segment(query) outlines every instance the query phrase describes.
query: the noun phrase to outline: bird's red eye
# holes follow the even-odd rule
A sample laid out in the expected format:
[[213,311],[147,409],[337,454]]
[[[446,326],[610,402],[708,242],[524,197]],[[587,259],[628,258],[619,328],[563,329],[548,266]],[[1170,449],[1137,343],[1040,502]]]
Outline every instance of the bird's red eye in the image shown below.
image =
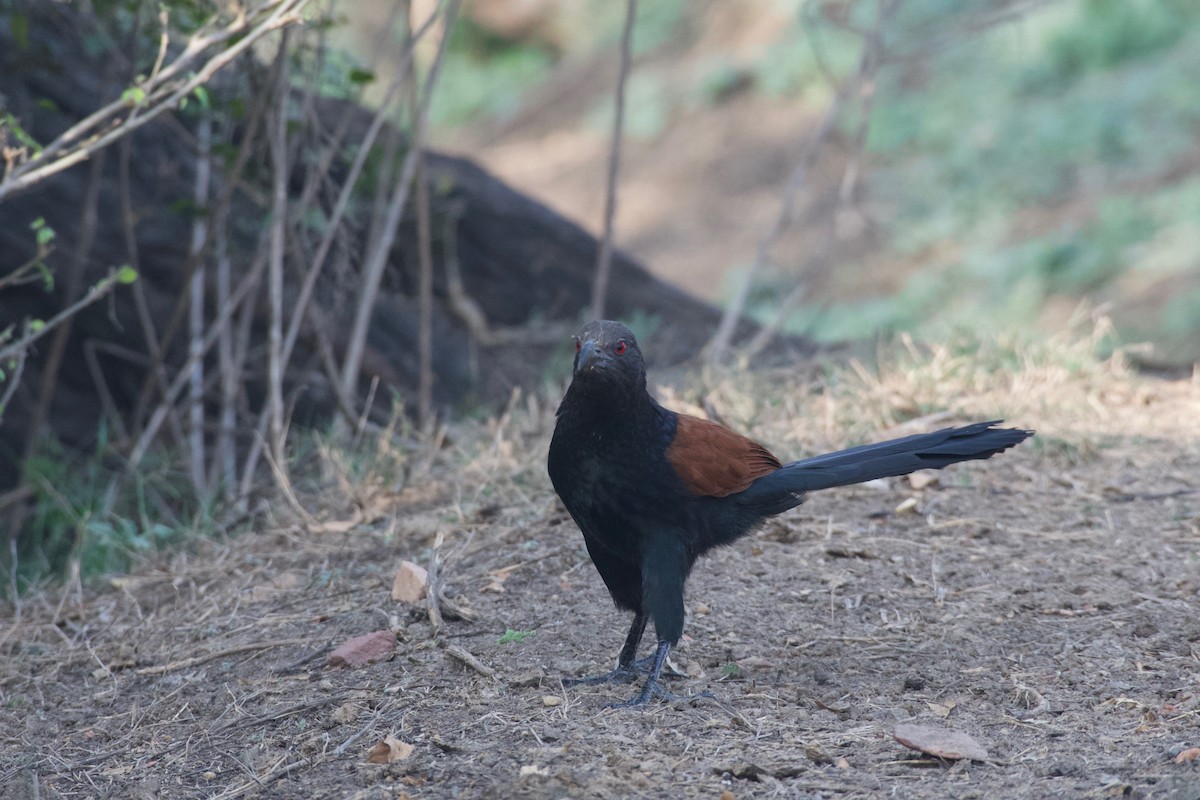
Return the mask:
[[626,353],[628,348],[627,343],[623,340],[619,340],[614,347],[614,351],[616,355],[620,356]]
[[575,340],[575,353],[579,353],[581,349],[581,344],[580,340],[577,337]]

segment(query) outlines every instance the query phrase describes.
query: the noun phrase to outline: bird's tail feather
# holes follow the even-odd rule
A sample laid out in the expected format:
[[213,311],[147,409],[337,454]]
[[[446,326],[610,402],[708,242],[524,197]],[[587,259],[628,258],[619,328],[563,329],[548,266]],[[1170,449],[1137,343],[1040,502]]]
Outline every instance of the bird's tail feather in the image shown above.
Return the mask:
[[993,427],[1002,421],[989,421],[857,447],[793,462],[757,480],[742,493],[742,501],[769,514],[779,513],[800,503],[805,492],[864,482],[880,478],[904,475],[920,469],[940,469],[960,461],[988,458],[1025,440],[1033,431]]

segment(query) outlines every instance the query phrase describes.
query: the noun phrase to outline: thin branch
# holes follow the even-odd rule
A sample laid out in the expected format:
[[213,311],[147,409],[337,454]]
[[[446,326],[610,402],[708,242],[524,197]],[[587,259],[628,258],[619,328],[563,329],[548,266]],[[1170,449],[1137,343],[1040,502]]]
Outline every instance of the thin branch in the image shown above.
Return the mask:
[[192,359],[204,356],[219,336],[221,330],[257,284],[267,260],[263,258],[256,261],[248,275],[244,278],[231,296],[227,305],[221,308],[206,332],[202,348],[199,354],[189,353],[189,357],[166,391],[162,401],[151,416],[133,448],[126,466],[127,473],[137,467],[156,435],[167,414],[187,382]]
[[15,364],[7,370],[4,379],[7,384],[0,399],[0,424],[2,424],[5,412],[20,383],[24,368],[27,352],[22,350],[15,356]]
[[19,353],[26,350],[45,335],[76,315],[83,309],[103,298],[120,282],[118,272],[114,269],[103,279],[91,287],[83,297],[54,316],[38,329],[29,331],[19,339],[0,350],[0,362],[13,358]]
[[[202,358],[194,357],[190,373],[188,403],[189,407],[188,455],[192,481],[197,497],[208,498],[205,451],[204,362]],[[198,214],[194,217],[190,250],[198,265],[190,280],[189,329],[189,354],[196,355],[202,344],[205,325],[206,268],[200,254],[207,236],[209,221],[206,215]],[[197,133],[199,151],[196,161],[194,201],[197,209],[204,209],[208,207],[211,179],[212,115],[205,109],[199,121]]]
[[442,37],[425,83],[423,95],[408,152],[379,237],[372,245],[363,274],[358,306],[344,358],[341,385],[344,393],[353,394],[357,383],[367,336],[380,283],[405,209],[417,162],[417,156],[422,148],[431,99],[440,66],[461,0],[450,0],[445,11]]
[[296,341],[317,280],[325,263],[343,216],[351,201],[359,177],[371,153],[376,138],[387,118],[389,106],[396,93],[407,77],[412,61],[416,43],[430,30],[437,17],[436,10],[412,37],[412,44],[408,47],[362,140],[358,143],[356,157],[348,173],[329,219],[327,231],[316,252],[302,285],[294,307],[295,311],[288,327],[283,353],[284,365],[288,363]]
[[433,261],[429,191],[424,165],[424,158],[420,157],[416,180],[417,204],[417,229],[419,269],[417,298],[418,302],[418,383],[417,416],[419,425],[425,427],[431,421],[433,404],[432,395],[433,377],[432,359],[433,337],[432,328],[433,306]]
[[[839,193],[838,204],[825,227],[818,245],[802,272],[811,273],[815,267],[828,259],[838,221],[844,211],[852,204],[855,190],[861,174],[861,164],[874,105],[877,74],[883,60],[884,29],[888,21],[898,10],[902,0],[881,0],[878,6],[876,22],[868,35],[860,61],[856,84],[859,97],[859,116],[851,148],[851,155],[844,171]],[[759,330],[743,350],[743,356],[752,357],[768,345],[805,295],[804,283],[798,283],[783,300],[770,321]]]
[[[8,196],[22,191],[89,158],[96,152],[121,139],[171,109],[198,87],[204,85],[221,69],[239,56],[259,39],[277,29],[302,22],[299,11],[309,0],[272,0],[218,32],[206,37],[193,37],[177,60],[157,76],[160,85],[147,90],[144,103],[132,110],[124,120],[114,124],[110,121],[129,106],[123,97],[111,102],[70,128],[33,158],[17,166],[0,183],[0,203]],[[180,74],[207,48],[230,40],[240,36],[228,49],[216,54],[185,80],[167,85],[175,76]],[[249,22],[274,5],[272,13],[252,28]],[[73,150],[66,148],[79,139]],[[93,133],[107,126],[104,133]]]
[[[710,365],[719,362],[728,351],[738,321],[742,315],[752,287],[767,262],[779,238],[792,222],[797,198],[834,128],[848,97],[856,93],[865,80],[873,58],[871,42],[865,42],[857,73],[852,80],[843,82],[838,88],[817,129],[806,145],[799,163],[792,173],[782,193],[779,211],[771,227],[758,244],[754,261],[741,277],[733,297],[725,310],[716,332],[705,348],[706,359]],[[879,0],[879,24],[893,13],[899,4],[899,0]]]
[[288,31],[281,38],[277,58],[280,63],[276,88],[278,100],[274,128],[269,138],[273,177],[273,196],[271,213],[268,270],[268,388],[267,407],[264,413],[269,419],[270,438],[268,444],[276,463],[283,470],[286,466],[283,457],[283,363],[282,359],[283,279],[287,227],[289,164],[287,145],[288,100]]
[[600,319],[604,317],[611,267],[613,244],[613,229],[617,203],[617,186],[620,162],[625,108],[625,90],[632,58],[632,36],[636,14],[636,0],[627,0],[626,15],[621,43],[619,72],[615,95],[615,112],[607,176],[605,208],[602,233],[593,282],[590,312],[591,319]]

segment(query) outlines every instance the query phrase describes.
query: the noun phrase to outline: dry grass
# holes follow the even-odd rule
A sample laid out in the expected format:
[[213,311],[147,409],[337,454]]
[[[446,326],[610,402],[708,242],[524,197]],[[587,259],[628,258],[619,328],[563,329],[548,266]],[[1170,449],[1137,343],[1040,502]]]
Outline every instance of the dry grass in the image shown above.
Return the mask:
[[[536,796],[833,796],[1106,796],[1108,792],[1185,797],[1200,781],[1194,765],[1170,760],[1195,739],[1200,710],[1200,497],[1200,385],[1141,378],[1116,358],[1097,360],[1092,335],[1039,342],[1013,340],[922,348],[902,342],[877,373],[858,364],[684,375],[657,388],[669,406],[714,414],[790,457],[987,416],[1039,429],[1041,441],[984,464],[961,465],[920,489],[906,481],[825,494],[699,567],[689,590],[689,637],[677,654],[691,690],[711,689],[719,700],[656,706],[645,713],[600,710],[627,688],[563,691],[554,677],[599,668],[614,656],[623,630],[543,472],[556,398],[517,392],[501,415],[424,434],[397,424],[343,446],[319,439],[291,472],[302,515],[281,501],[264,511],[252,536],[203,543],[98,586],[60,609],[56,592],[29,596],[21,622],[5,628],[0,676],[0,790],[9,796],[349,797]],[[390,576],[401,557],[428,564],[436,534],[442,533],[446,594],[475,613],[475,622],[448,621],[435,634],[425,610],[390,602]],[[989,745],[996,763],[924,769],[889,738],[894,723],[911,720],[965,729]],[[331,643],[386,627],[400,638],[395,660],[357,670],[327,670],[323,663]],[[417,746],[411,758],[386,765],[365,764],[368,749],[389,734]],[[906,498],[916,499],[916,514],[890,513]]]

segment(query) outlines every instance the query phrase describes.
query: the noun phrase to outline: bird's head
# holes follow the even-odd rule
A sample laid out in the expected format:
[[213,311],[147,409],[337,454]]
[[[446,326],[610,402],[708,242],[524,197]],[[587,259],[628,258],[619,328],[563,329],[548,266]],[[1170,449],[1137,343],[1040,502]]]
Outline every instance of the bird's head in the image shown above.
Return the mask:
[[612,388],[622,387],[629,390],[644,389],[646,381],[645,364],[641,351],[633,334],[624,324],[612,321],[598,320],[587,323],[574,339],[576,353],[573,374],[573,383],[602,385]]

